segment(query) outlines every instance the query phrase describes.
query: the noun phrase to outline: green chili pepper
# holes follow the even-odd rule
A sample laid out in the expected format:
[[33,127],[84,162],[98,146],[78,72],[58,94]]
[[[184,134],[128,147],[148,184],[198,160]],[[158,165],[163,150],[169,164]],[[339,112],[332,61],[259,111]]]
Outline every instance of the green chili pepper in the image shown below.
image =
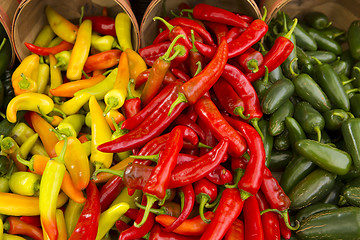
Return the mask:
[[269,122],[266,120],[262,118],[259,122],[258,124],[261,131],[263,135],[263,143],[266,155],[266,166],[268,166],[271,158],[271,154],[273,147],[273,137],[269,132]]
[[316,51],[306,51],[306,54],[311,58],[311,62],[312,64],[316,64],[316,61],[313,59],[315,58],[319,60],[320,62],[325,63],[331,63],[335,61],[336,61],[337,57],[333,52],[327,51],[323,51],[320,50]]
[[340,75],[343,74],[345,74],[346,69],[348,68],[347,63],[348,62],[344,62],[346,61],[340,59],[340,57],[338,57],[338,58],[335,62],[331,63],[331,66],[336,73]]
[[338,206],[334,204],[322,203],[316,203],[314,204],[302,209],[296,213],[296,219],[301,222],[305,220],[307,218],[317,213],[328,210],[336,209],[340,208]]
[[307,24],[312,27],[318,30],[326,29],[327,28],[332,24],[324,13],[315,11],[317,12],[309,12],[305,14],[304,19]]
[[332,189],[328,194],[328,195],[321,200],[322,203],[333,204],[338,204],[340,198],[340,194],[344,186],[344,185],[341,180],[337,179],[336,179],[334,187]]
[[360,94],[353,94],[355,95],[350,98],[350,108],[351,112],[354,116],[359,118],[360,116],[360,103],[359,105],[360,99]]
[[342,49],[340,44],[334,40],[326,37],[322,35],[319,31],[313,28],[310,28],[306,31],[313,37],[317,44],[318,48],[323,50],[332,52],[336,55],[340,55],[342,53]]
[[297,184],[292,188],[288,195],[291,201],[290,210],[298,210],[307,206],[314,203],[318,202],[330,192],[335,183],[336,174],[334,174],[322,169],[316,169],[304,178]]
[[274,137],[274,148],[279,151],[284,151],[290,148],[290,142],[288,133],[289,133],[287,129],[285,128],[283,132],[281,134]]
[[349,49],[345,49],[347,50],[344,50],[342,54],[341,53],[340,58],[341,60],[346,62],[346,67],[345,74],[346,76],[350,76],[351,74],[352,68],[354,64],[355,60],[352,58],[351,53]]
[[346,152],[330,146],[327,144],[320,143],[320,142],[308,139],[307,139],[297,141],[295,144],[296,151],[303,156],[312,161],[319,166],[324,169],[330,172],[341,175],[345,175],[350,169],[352,162],[351,156]]
[[346,144],[347,149],[351,156],[356,169],[360,171],[360,119],[358,118],[351,118],[353,119],[349,119],[343,123],[341,128],[341,132]]
[[288,130],[289,134],[289,139],[292,149],[296,149],[294,147],[294,145],[297,141],[302,139],[306,139],[306,135],[301,126],[293,117],[286,117],[285,120],[285,125]]
[[348,42],[350,51],[353,58],[357,60],[360,60],[360,45],[359,41],[360,37],[360,20],[356,20],[351,23],[349,28],[348,31]]
[[349,204],[353,206],[359,207],[360,205],[360,201],[359,197],[360,191],[360,177],[358,177],[352,180],[347,184],[345,186],[342,190],[340,198],[338,203],[341,207],[342,206],[346,204]]
[[283,151],[279,151],[273,150],[271,156],[270,161],[268,167],[271,171],[280,172],[284,171],[284,170],[293,157],[293,152],[289,150]]
[[347,112],[341,109],[333,109],[323,113],[323,116],[325,120],[325,127],[330,130],[333,131],[339,130],[344,122],[349,118],[349,116]]
[[320,142],[321,143],[333,145],[332,144],[331,142],[332,140],[325,130],[326,129],[322,129],[321,132],[321,137],[320,141],[319,141],[318,136],[317,134],[307,134],[308,139],[314,140]]
[[281,66],[280,64],[280,66],[276,68],[272,71],[269,74],[269,82],[272,83],[273,83],[285,77],[284,76]]
[[304,73],[311,74],[313,69],[313,65],[311,59],[304,50],[297,46],[296,48],[296,52],[298,59],[298,61],[300,72]]
[[292,116],[294,112],[294,107],[291,101],[289,100],[288,100],[280,106],[274,113],[270,115],[269,124],[269,133],[273,136],[279,135],[280,134],[284,131],[285,127],[285,118],[288,117],[292,117]]
[[13,173],[10,177],[9,181],[9,185],[10,189],[13,193],[15,193],[27,196],[32,196],[38,192],[39,191],[40,181],[40,176],[37,174],[30,172],[19,172],[21,171]]
[[268,69],[265,65],[265,74],[263,78],[258,80],[253,83],[253,86],[258,96],[260,103],[266,91],[270,88],[271,84],[269,81],[269,74]]
[[67,117],[63,120],[60,123],[57,127],[57,129],[59,132],[59,133],[63,134],[68,137],[72,136],[76,138],[85,122],[85,116],[81,114],[75,114]]
[[353,66],[351,74],[351,78],[355,78],[354,82],[353,83],[354,86],[356,87],[360,87],[360,61],[356,63]]

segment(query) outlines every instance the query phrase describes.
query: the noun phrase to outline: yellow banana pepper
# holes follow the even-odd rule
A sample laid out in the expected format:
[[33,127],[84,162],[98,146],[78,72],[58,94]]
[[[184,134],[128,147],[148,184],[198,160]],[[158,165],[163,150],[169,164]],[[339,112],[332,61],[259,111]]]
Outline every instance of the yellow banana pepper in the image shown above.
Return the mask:
[[62,111],[67,115],[69,115],[76,114],[81,108],[84,104],[86,104],[91,96],[91,94],[86,92],[81,94],[80,94],[72,98],[60,105],[56,105],[56,107]]
[[130,18],[126,12],[119,12],[115,18],[115,26],[116,34],[120,47],[124,52],[127,48],[134,49],[132,48],[132,44],[131,33],[132,33],[131,28],[132,23]]
[[129,48],[128,47],[125,51],[127,54],[128,59],[129,67],[130,78],[135,80],[139,74],[147,69],[147,66],[145,62],[141,56],[135,51]]

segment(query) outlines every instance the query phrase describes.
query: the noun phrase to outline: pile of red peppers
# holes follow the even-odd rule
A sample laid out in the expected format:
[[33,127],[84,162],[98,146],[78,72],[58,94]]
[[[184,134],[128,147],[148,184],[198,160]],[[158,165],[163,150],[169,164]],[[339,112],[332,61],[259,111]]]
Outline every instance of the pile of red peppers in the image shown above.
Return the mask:
[[[149,239],[269,239],[290,239],[292,227],[289,223],[287,212],[291,202],[265,164],[266,156],[262,140],[262,134],[257,124],[262,115],[259,99],[251,83],[264,76],[266,68],[271,71],[279,66],[288,56],[294,47],[289,39],[293,29],[284,37],[278,37],[270,50],[265,53],[257,50],[257,45],[268,31],[268,25],[261,19],[256,19],[205,4],[198,4],[193,9],[183,4],[179,7],[180,15],[173,18],[154,18],[158,23],[159,32],[152,44],[140,49],[139,53],[150,68],[139,75],[135,82],[137,86],[144,84],[141,97],[141,109],[122,123],[121,128],[129,131],[122,136],[98,146],[99,151],[113,153],[131,150],[135,160],[122,171],[103,169],[97,171],[99,177],[103,174],[113,174],[118,175],[117,179],[127,187],[130,195],[136,190],[141,190],[143,195],[138,214],[133,218],[134,224],[126,230],[121,231],[119,239],[136,239],[147,235]],[[169,205],[174,202],[181,202],[181,210],[174,214],[174,207]],[[275,209],[276,213],[266,209]]]

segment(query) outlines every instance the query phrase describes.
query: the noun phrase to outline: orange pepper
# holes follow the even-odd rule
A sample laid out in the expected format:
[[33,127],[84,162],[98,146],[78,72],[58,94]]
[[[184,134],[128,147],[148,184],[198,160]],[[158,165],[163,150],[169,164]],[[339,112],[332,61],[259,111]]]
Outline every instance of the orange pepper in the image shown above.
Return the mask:
[[105,118],[110,127],[112,131],[115,131],[116,129],[114,125],[113,118],[115,122],[117,124],[118,124],[123,121],[125,120],[125,119],[124,115],[117,110],[113,109],[112,109],[106,114]]
[[[129,157],[121,161],[115,165],[110,168],[112,170],[121,171],[119,170],[124,170],[128,164],[132,163],[134,160],[134,158]],[[104,172],[101,172],[97,174],[95,179],[94,180],[95,183],[102,183],[107,182],[110,178],[114,176],[113,174]]]
[[29,77],[28,78],[25,74],[21,73],[21,74],[19,77],[15,78],[12,79],[12,84],[14,91],[15,95],[18,95],[29,92],[37,92],[37,81],[35,81]]

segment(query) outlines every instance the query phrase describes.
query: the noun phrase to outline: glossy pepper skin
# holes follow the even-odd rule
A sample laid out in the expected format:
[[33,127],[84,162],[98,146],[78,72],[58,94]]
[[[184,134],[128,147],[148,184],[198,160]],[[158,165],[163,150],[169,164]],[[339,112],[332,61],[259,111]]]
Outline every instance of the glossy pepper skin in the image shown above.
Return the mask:
[[86,16],[82,19],[84,20],[88,19],[92,21],[92,30],[103,35],[110,35],[114,37],[116,37],[115,24],[115,20],[112,18],[108,16]]
[[215,239],[219,239],[219,240],[223,238],[230,227],[233,221],[238,218],[242,210],[244,202],[240,196],[240,191],[237,189],[232,189],[228,188],[223,191],[219,204],[215,212],[215,214],[211,221],[209,225],[202,236],[201,235],[201,239],[207,239],[211,240]]
[[6,232],[10,234],[15,234],[23,235],[27,236],[36,240],[42,240],[43,238],[43,234],[41,228],[38,227],[21,221],[19,217],[11,216],[9,216],[4,224],[4,228],[8,231]]
[[245,237],[247,239],[255,239],[260,240],[264,239],[263,223],[262,222],[261,218],[259,205],[255,195],[253,195],[246,199],[244,203],[243,212],[244,213]]
[[198,181],[194,183],[194,190],[196,197],[197,203],[199,203],[199,212],[201,219],[209,224],[209,220],[204,217],[204,208],[207,203],[209,203],[213,202],[216,198],[218,193],[217,188],[217,186],[209,181],[209,180],[203,178]]
[[355,119],[349,119],[342,125],[341,130],[346,144],[349,148],[349,152],[352,158],[352,160],[356,169],[360,169],[360,165],[359,152],[360,151],[359,146],[359,142],[358,133],[359,135],[360,122],[358,118],[353,118]]
[[52,54],[54,55],[63,51],[71,50],[73,48],[73,44],[65,41],[63,40],[61,43],[53,47],[40,47],[30,43],[25,43],[25,45],[31,52],[41,56],[49,56],[47,55]]
[[78,239],[95,239],[97,234],[100,215],[101,207],[100,208],[99,192],[94,182],[90,181],[86,189],[87,197],[85,204],[74,230],[69,239],[73,240]]

